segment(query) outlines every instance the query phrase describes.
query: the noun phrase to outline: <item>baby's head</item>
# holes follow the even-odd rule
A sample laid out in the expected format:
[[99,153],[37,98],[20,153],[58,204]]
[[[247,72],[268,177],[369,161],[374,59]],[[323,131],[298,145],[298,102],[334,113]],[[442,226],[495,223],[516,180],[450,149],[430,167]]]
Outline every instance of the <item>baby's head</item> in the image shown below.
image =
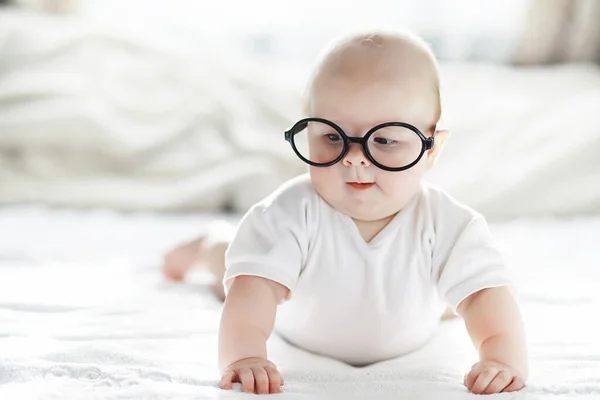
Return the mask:
[[[388,217],[402,209],[417,192],[423,174],[439,153],[445,134],[437,127],[441,113],[438,70],[434,56],[422,40],[409,33],[383,31],[357,34],[336,42],[325,52],[316,67],[307,87],[305,110],[306,116],[325,119],[334,123],[350,138],[363,137],[373,128],[383,123],[396,122],[410,124],[383,127],[372,133],[367,141],[371,157],[381,165],[377,167],[364,152],[361,144],[348,142],[346,154],[334,164],[324,167],[310,166],[311,182],[320,196],[333,207],[357,220],[372,221]],[[318,162],[332,162],[327,152],[340,154],[344,140],[332,126],[313,121],[307,125],[307,151],[313,159],[320,158]],[[427,150],[426,139],[433,135],[435,146]],[[422,152],[421,159],[409,168],[401,169],[416,161]],[[381,166],[396,169],[392,171],[380,168]],[[421,132],[422,137],[415,132],[412,127]]]

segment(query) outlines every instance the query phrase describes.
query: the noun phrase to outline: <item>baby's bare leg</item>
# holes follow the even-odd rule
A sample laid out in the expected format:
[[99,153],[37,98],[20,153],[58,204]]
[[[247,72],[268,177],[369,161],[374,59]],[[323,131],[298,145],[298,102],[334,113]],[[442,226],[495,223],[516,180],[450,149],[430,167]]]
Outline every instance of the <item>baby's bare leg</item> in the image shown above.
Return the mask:
[[213,291],[218,298],[223,300],[225,296],[222,285],[222,281],[225,271],[225,253],[234,233],[235,227],[228,223],[221,221],[217,221],[211,225],[207,234],[196,239],[182,244],[165,255],[162,270],[163,273],[167,278],[175,280],[183,280],[189,271],[193,268],[205,268],[213,274],[214,278]]
[[183,280],[191,268],[200,267],[201,253],[201,249],[200,245],[203,241],[203,237],[200,237],[191,241],[183,243],[167,253],[164,257],[163,261],[162,272],[167,278],[174,280]]

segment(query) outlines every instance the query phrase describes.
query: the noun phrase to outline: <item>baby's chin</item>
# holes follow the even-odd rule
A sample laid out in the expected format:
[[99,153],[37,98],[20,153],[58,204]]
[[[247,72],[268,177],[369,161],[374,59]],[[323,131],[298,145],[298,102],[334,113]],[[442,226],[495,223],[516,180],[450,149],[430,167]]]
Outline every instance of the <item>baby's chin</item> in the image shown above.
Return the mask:
[[343,200],[335,204],[331,204],[334,208],[355,220],[366,222],[372,222],[384,219],[391,215],[396,214],[398,210],[385,210],[381,207],[373,204],[357,204],[353,202],[344,202]]
[[382,220],[391,216],[397,212],[381,213],[376,213],[372,211],[354,210],[347,210],[349,211],[344,213],[355,220],[365,222],[373,222]]
[[342,191],[318,190],[323,188],[317,187],[317,192],[322,199],[331,207],[353,219],[367,222],[376,221],[383,219],[397,212],[398,210],[386,212],[386,207],[378,201],[370,196],[355,196],[339,193]]

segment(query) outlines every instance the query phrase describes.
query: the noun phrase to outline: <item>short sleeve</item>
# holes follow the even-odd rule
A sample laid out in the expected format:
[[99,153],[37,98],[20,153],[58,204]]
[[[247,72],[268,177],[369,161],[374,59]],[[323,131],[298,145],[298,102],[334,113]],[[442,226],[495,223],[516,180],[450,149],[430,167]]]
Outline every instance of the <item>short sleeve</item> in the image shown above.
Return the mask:
[[302,267],[304,240],[304,229],[301,216],[296,212],[291,212],[275,202],[267,205],[261,204],[254,206],[244,215],[230,244],[226,253],[226,271],[223,281],[226,294],[234,278],[243,275],[259,276],[279,283],[289,289],[291,295],[295,288]]
[[437,288],[439,296],[451,306],[454,312],[462,300],[483,289],[504,286],[510,286],[512,283],[501,254],[494,244],[490,231],[484,218],[480,215],[475,215],[467,224],[451,233],[436,239],[437,244],[434,248],[433,261],[433,267],[434,277],[437,281]]

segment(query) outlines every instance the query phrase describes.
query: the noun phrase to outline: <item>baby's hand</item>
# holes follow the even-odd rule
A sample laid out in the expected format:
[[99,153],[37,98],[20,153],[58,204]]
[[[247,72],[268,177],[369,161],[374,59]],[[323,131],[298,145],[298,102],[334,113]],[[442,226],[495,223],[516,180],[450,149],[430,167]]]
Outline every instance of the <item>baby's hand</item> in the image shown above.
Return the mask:
[[492,361],[482,361],[473,365],[471,371],[465,376],[464,381],[465,386],[474,394],[490,394],[502,392],[509,392],[519,390],[525,386],[524,382],[516,371],[510,367],[504,364]]
[[220,385],[221,389],[231,390],[233,381],[241,383],[243,392],[260,394],[279,393],[281,384],[283,386],[283,381],[275,365],[271,362],[265,359],[259,358],[247,358],[238,361],[229,366],[222,375]]

